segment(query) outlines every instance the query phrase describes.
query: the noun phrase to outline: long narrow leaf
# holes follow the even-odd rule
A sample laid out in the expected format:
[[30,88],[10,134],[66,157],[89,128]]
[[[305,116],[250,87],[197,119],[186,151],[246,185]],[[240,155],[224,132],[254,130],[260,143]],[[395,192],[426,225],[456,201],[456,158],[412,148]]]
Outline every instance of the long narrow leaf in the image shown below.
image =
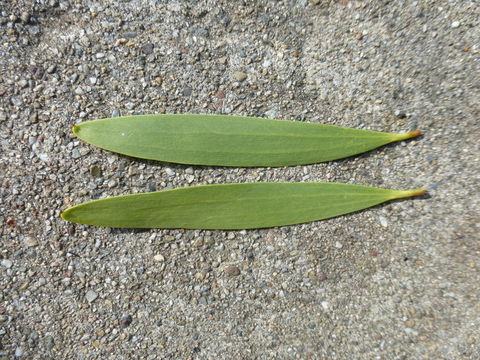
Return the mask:
[[202,229],[241,229],[270,227],[302,223],[329,218],[364,209],[390,200],[420,195],[424,193],[423,189],[399,191],[346,184],[330,183],[244,183],[238,184],[210,185],[189,187],[150,193],[121,196],[87,202],[71,208],[61,214],[65,220],[83,224],[127,228],[179,228]]
[[103,119],[81,123],[73,129],[78,138],[104,149],[134,157],[177,163],[197,165],[232,166],[248,167],[253,166],[288,166],[323,162],[342,158],[365,152],[389,143],[414,137],[420,135],[420,131],[405,133],[386,133],[295,121],[276,120],[259,118],[234,116],[180,114],[182,115],[142,115]]

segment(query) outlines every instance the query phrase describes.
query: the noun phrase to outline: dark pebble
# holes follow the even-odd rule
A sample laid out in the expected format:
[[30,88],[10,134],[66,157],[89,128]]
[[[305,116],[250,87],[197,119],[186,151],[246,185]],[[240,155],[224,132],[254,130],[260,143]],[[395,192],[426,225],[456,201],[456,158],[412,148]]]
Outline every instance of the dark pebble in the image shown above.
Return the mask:
[[55,344],[54,338],[51,336],[46,336],[43,341],[45,346],[48,350],[52,349]]
[[216,93],[216,97],[220,99],[224,99],[225,98],[225,94],[222,90],[218,90]]
[[402,119],[406,118],[406,113],[402,111],[398,110],[395,111],[395,116],[400,119]]
[[182,91],[182,95],[185,96],[190,96],[192,93],[192,89],[190,88],[184,88]]
[[232,276],[236,276],[240,275],[240,269],[238,267],[234,266],[229,266],[225,268],[225,272],[229,275]]
[[133,319],[131,315],[126,315],[122,317],[119,322],[121,327],[124,328],[128,327],[131,323],[132,323]]
[[149,184],[151,183],[147,184],[147,190],[148,192],[152,192],[156,191],[156,188],[154,184]]
[[154,45],[151,43],[146,43],[141,46],[141,49],[144,54],[148,55],[153,53]]
[[97,177],[97,178],[102,176],[102,171],[100,167],[96,165],[92,165],[94,166],[91,166],[89,171],[92,176]]

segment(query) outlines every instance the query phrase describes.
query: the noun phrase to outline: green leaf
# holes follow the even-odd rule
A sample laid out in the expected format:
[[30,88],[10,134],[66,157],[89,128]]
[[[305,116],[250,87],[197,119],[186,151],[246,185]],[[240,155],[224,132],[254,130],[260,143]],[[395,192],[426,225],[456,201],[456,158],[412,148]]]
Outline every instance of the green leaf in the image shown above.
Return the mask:
[[62,213],[62,217],[66,220],[83,224],[102,226],[128,228],[179,228],[202,229],[241,229],[270,227],[302,223],[329,218],[364,209],[390,200],[425,194],[423,189],[399,191],[346,184],[330,183],[241,183],[189,187],[150,193],[121,196],[87,202],[71,208]]
[[342,158],[365,152],[389,143],[414,137],[420,135],[420,131],[405,133],[387,133],[338,127],[329,125],[291,121],[235,116],[181,114],[183,115],[145,115],[103,119],[85,122],[75,126],[73,130],[77,137],[96,146],[115,152],[135,157],[182,164],[243,167],[256,166],[274,167],[318,163]]

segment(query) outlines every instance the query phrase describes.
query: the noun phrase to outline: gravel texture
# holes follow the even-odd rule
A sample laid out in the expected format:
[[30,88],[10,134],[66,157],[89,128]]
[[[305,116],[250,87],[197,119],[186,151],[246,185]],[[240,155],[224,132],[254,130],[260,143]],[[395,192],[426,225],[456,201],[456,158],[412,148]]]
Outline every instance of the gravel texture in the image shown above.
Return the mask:
[[[0,337],[0,359],[480,359],[480,211],[479,184],[480,15],[477,0],[330,0],[186,1],[0,0]],[[424,130],[425,136],[341,161],[309,166],[249,169],[193,167],[136,160],[97,149],[74,138],[70,127],[80,121],[131,114],[184,112],[247,115],[325,123],[385,131]],[[302,225],[250,231],[132,230],[98,228],[70,224],[59,218],[60,212],[75,203],[115,195],[159,190],[191,185],[257,181],[336,181],[398,189],[428,187],[429,197],[394,202],[350,215]]]

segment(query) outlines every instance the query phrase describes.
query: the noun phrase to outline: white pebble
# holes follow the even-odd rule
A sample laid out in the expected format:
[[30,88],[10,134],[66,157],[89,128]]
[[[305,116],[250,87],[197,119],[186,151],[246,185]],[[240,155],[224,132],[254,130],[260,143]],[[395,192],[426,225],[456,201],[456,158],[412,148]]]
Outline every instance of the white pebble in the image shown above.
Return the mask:
[[335,244],[335,247],[339,249],[341,249],[343,246],[343,244],[337,241]]
[[458,28],[460,26],[460,22],[458,21],[453,21],[451,25],[453,29],[454,28]]
[[38,242],[36,238],[32,237],[26,237],[24,240],[25,246],[29,248],[32,247],[34,247],[38,245]]
[[13,266],[13,262],[11,260],[7,259],[4,259],[1,261],[1,265],[7,268],[11,268]]
[[163,255],[161,254],[157,254],[154,256],[154,260],[159,262],[163,262],[165,259]]
[[45,153],[42,153],[37,155],[40,160],[44,162],[49,162],[50,160],[50,159],[49,155]]
[[407,333],[409,335],[417,336],[418,334],[418,332],[412,329],[407,327],[408,328],[404,328],[405,333]]
[[387,219],[383,216],[381,216],[379,217],[380,223],[383,227],[388,227],[388,223]]
[[98,294],[94,291],[92,290],[88,290],[86,294],[86,298],[89,303],[90,301],[90,303],[96,300],[98,296]]

